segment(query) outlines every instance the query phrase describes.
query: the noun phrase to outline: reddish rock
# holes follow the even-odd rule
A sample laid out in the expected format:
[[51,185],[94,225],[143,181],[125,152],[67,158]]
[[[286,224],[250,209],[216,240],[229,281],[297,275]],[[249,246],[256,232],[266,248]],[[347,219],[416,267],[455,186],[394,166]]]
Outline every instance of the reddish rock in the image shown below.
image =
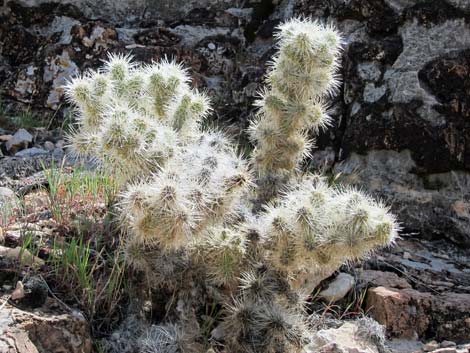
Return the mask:
[[432,309],[433,299],[431,293],[422,293],[410,288],[402,289],[394,289],[383,287],[376,287],[368,290],[366,305],[367,309],[371,315],[380,323],[386,327],[389,334],[393,336],[410,337],[422,336],[428,328],[430,324],[430,318],[429,314]]

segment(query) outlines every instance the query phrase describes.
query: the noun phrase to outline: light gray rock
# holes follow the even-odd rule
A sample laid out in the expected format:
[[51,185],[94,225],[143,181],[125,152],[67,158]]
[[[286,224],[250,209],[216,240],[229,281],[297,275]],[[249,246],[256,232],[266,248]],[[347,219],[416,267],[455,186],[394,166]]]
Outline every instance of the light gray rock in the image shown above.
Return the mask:
[[5,187],[0,187],[0,225],[7,222],[9,217],[13,214],[13,210],[16,206],[18,204],[19,200],[13,190],[9,188]]
[[311,343],[305,347],[305,353],[316,353],[320,352],[325,353],[379,353],[377,347],[372,343],[362,337],[358,333],[358,328],[356,324],[352,322],[348,322],[336,329],[326,329],[318,331],[313,337]]
[[253,14],[254,10],[253,8],[230,8],[226,10],[225,11],[225,12],[235,17],[249,21],[251,18]]
[[417,340],[402,338],[395,338],[387,342],[388,347],[392,353],[409,353],[420,352],[423,346],[423,343]]
[[12,138],[7,141],[5,146],[6,146],[7,151],[14,151],[25,148],[32,142],[33,138],[33,137],[27,130],[23,129],[19,129],[13,136]]
[[437,342],[433,340],[425,344],[423,347],[424,352],[430,352],[435,350],[439,348],[441,346]]
[[[37,309],[33,312],[22,310],[8,304],[4,305],[0,305],[0,352],[19,353],[52,352],[87,353],[93,352],[93,344],[90,334],[90,328],[88,323],[85,319],[82,314],[78,312],[66,313],[58,311],[57,307],[62,307],[57,302],[51,301],[54,304],[46,303],[43,308]],[[51,307],[55,304],[55,309]]]
[[330,283],[326,289],[320,292],[318,296],[327,302],[331,303],[335,302],[344,298],[347,294],[353,287],[355,283],[354,277],[346,273],[339,273],[337,277]]
[[384,96],[385,93],[387,89],[386,85],[377,86],[373,83],[368,83],[365,87],[363,97],[364,101],[368,103],[372,103],[377,101]]
[[16,153],[15,156],[16,157],[33,157],[37,156],[44,155],[48,154],[49,152],[43,149],[35,147],[30,148],[26,149],[25,149]]
[[55,147],[63,149],[65,145],[65,141],[64,140],[60,140],[56,142]]
[[231,29],[219,27],[210,27],[202,26],[180,25],[170,30],[175,34],[181,37],[181,44],[186,47],[193,47],[202,40],[208,37],[225,36],[229,35]]
[[70,57],[68,51],[64,49],[61,54],[54,57],[51,57],[46,60],[46,65],[44,68],[43,79],[46,83],[52,81],[52,88],[49,93],[46,104],[46,107],[54,109],[58,108],[58,107],[64,94],[64,87],[70,78],[79,72],[77,65]]
[[466,49],[470,47],[470,28],[463,20],[449,20],[441,24],[432,26],[426,26],[420,25],[417,21],[409,22],[400,28],[400,34],[404,45],[403,50],[393,65],[384,75],[385,80],[387,81],[390,92],[390,101],[394,103],[408,103],[414,100],[419,100],[423,102],[421,118],[429,119],[428,113],[430,108],[438,103],[435,97],[427,91],[418,78],[418,72],[427,62],[453,52]]
[[72,39],[71,31],[74,25],[80,25],[80,22],[74,19],[67,16],[56,16],[51,23],[50,23],[45,27],[36,27],[38,26],[31,27],[35,34],[39,34],[45,37],[49,37],[54,34],[61,33],[60,38],[57,43],[62,45],[66,45],[71,43]]
[[371,81],[378,81],[381,75],[381,70],[378,64],[374,62],[364,62],[366,63],[362,63],[358,64],[357,68],[357,72],[359,76],[360,77],[364,80]]
[[53,151],[55,147],[54,143],[50,141],[46,141],[44,144],[44,149],[48,151]]

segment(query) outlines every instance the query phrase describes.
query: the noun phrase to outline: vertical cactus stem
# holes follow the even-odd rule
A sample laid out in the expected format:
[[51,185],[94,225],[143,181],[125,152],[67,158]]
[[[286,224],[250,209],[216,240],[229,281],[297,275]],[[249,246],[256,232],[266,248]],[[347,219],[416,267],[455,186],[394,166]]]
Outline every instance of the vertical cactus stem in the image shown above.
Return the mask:
[[[338,58],[340,51],[341,39],[332,26],[327,26],[305,19],[294,19],[281,25],[277,37],[279,44],[279,51],[274,59],[266,80],[267,87],[261,95],[261,99],[256,104],[260,109],[261,117],[252,123],[251,134],[256,146],[253,161],[258,172],[260,181],[266,178],[266,175],[286,175],[286,182],[294,175],[303,159],[307,156],[312,145],[306,137],[306,132],[310,130],[317,132],[328,125],[330,119],[326,111],[323,99],[334,91],[338,84],[335,74],[338,64]],[[280,190],[283,185],[279,185],[274,188]],[[258,186],[263,187],[265,183],[261,182]],[[260,191],[264,196],[269,192]],[[278,177],[279,182],[283,179]]]

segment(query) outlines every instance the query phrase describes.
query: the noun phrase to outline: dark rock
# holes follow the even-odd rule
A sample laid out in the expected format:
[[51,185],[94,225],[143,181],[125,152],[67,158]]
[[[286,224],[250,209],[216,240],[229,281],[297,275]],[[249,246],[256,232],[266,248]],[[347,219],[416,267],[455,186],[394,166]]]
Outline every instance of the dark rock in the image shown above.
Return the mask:
[[24,296],[19,302],[20,305],[25,306],[29,308],[36,308],[40,307],[45,303],[48,296],[48,287],[42,278],[33,276],[29,278],[24,282]]

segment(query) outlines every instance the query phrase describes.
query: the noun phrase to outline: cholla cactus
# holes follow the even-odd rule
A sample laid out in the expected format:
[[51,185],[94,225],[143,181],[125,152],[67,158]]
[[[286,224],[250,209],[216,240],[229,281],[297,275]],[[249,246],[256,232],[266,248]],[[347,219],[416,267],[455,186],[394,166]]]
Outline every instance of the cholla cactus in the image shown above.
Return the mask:
[[[257,104],[260,109],[249,131],[256,146],[251,162],[256,175],[252,177],[247,161],[236,153],[236,148],[222,132],[202,130],[199,123],[210,111],[208,98],[190,87],[189,77],[182,67],[167,60],[147,66],[136,65],[126,56],[112,56],[101,72],[90,72],[70,83],[66,91],[79,112],[78,128],[70,140],[76,153],[90,155],[100,161],[105,169],[117,178],[123,189],[120,205],[122,224],[128,234],[123,245],[129,265],[145,275],[147,289],[171,296],[165,304],[167,314],[175,323],[159,322],[141,342],[143,351],[181,352],[183,346],[196,347],[204,334],[205,320],[201,314],[210,304],[225,315],[215,314],[224,334],[217,338],[230,352],[289,353],[301,352],[309,337],[308,328],[304,319],[304,300],[319,282],[345,262],[361,259],[378,247],[392,243],[397,234],[397,222],[383,204],[356,190],[344,187],[330,187],[322,176],[300,173],[300,164],[312,145],[307,134],[329,125],[325,99],[339,85],[335,75],[342,40],[334,29],[306,19],[295,19],[280,25],[278,34],[279,48],[267,76],[267,86]],[[187,334],[187,326],[202,332]]]

